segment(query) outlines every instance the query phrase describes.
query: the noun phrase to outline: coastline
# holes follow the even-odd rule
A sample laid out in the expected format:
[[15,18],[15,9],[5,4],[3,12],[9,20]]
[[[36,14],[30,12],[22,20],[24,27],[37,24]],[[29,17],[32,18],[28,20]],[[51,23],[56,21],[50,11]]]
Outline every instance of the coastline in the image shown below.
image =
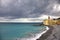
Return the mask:
[[43,40],[48,39],[46,38],[52,34],[52,30],[55,28],[52,26],[48,26],[49,29],[45,32],[37,39],[35,40]]
[[34,40],[38,39],[49,30],[49,27],[48,26],[44,26],[46,27],[46,30],[45,30],[41,33],[37,35],[34,39]]

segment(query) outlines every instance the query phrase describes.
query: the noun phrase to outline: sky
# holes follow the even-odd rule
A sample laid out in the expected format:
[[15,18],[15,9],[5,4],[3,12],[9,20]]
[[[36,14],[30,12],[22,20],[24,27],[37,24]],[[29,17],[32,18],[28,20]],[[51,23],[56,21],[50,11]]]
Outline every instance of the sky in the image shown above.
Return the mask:
[[[15,21],[13,20],[18,21],[18,20],[21,21],[21,18],[26,18],[26,19],[29,18],[41,18],[41,15],[43,19],[44,16],[42,15],[46,15],[45,17],[45,19],[47,15],[48,17],[48,15],[58,17],[56,16],[60,16],[60,0],[0,0],[0,22],[3,21],[1,22],[8,21]],[[25,19],[22,20],[24,21]]]

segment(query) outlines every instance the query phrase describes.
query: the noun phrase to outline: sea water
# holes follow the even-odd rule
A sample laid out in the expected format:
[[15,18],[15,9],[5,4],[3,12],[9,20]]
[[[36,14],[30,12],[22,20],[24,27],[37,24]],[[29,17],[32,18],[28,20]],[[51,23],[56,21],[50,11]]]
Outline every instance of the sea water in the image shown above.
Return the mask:
[[35,39],[39,33],[41,33],[46,30],[46,27],[44,26],[33,26],[37,23],[0,23],[0,40],[35,40]]

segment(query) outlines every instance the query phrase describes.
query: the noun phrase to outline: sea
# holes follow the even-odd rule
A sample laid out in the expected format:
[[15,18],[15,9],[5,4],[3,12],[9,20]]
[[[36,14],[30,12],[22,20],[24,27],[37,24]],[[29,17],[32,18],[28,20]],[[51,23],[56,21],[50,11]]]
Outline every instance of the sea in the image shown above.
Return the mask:
[[0,23],[0,40],[35,40],[39,38],[43,33],[44,33],[49,29],[45,26],[41,25],[42,26],[38,26],[35,24],[41,24],[39,23]]

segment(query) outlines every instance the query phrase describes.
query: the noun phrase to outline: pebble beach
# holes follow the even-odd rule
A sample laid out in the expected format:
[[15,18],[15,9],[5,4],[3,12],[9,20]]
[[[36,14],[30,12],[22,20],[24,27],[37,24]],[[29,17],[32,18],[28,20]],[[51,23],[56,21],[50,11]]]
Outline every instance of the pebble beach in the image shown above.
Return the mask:
[[60,25],[56,25],[54,26],[48,26],[49,28],[49,30],[45,33],[38,39],[36,40],[60,40]]

